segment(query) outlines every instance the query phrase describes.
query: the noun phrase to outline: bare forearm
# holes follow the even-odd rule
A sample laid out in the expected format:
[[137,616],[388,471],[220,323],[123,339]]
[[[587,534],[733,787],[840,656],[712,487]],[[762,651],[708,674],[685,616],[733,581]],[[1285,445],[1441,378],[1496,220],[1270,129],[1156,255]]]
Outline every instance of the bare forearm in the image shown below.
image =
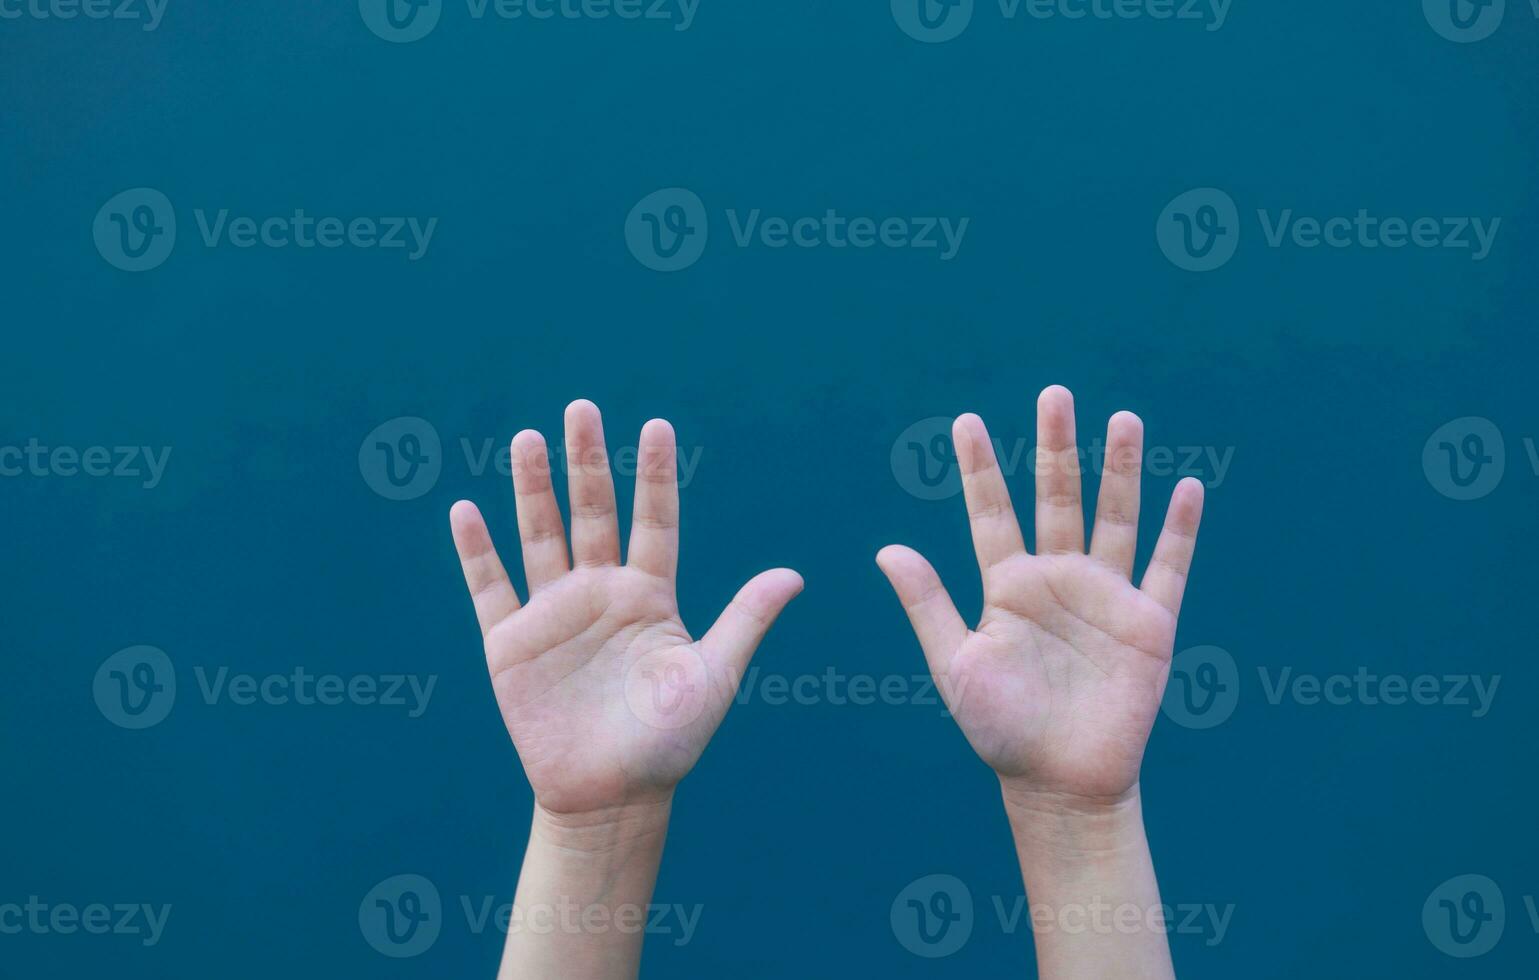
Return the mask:
[[1145,834],[1137,786],[1123,799],[1093,803],[1015,789],[1006,784],[1004,796],[1030,906],[1040,977],[1044,980],[1170,980],[1174,976],[1157,883]]
[[549,814],[537,805],[513,908],[500,975],[501,980],[630,980],[638,975],[644,928],[666,836],[671,798],[656,802],[579,816]]

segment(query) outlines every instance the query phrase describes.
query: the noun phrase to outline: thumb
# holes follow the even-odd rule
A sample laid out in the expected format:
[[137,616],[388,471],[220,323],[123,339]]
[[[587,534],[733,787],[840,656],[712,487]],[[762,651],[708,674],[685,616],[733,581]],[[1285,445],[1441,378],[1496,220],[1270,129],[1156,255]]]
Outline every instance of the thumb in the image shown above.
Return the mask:
[[890,545],[877,554],[877,564],[889,580],[908,616],[933,673],[938,677],[944,674],[951,655],[968,636],[968,628],[931,564],[918,553],[904,546]]
[[710,652],[712,658],[739,678],[744,674],[756,648],[785,606],[803,589],[804,583],[801,575],[789,569],[780,568],[762,572],[743,586],[702,639],[701,646]]

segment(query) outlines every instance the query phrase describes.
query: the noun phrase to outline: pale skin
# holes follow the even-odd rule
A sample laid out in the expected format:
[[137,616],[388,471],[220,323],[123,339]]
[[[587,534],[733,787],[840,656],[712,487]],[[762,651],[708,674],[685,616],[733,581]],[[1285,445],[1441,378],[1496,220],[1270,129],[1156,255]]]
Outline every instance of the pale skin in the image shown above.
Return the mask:
[[747,582],[705,635],[695,640],[679,618],[675,587],[679,548],[679,503],[674,432],[662,419],[647,422],[639,436],[635,504],[626,556],[622,564],[615,496],[600,414],[592,402],[576,401],[565,413],[565,440],[571,520],[570,543],[554,493],[547,443],[533,430],[521,431],[512,442],[513,485],[528,600],[519,599],[478,509],[466,500],[451,508],[451,529],[484,640],[488,668],[499,707],[535,796],[534,816],[499,975],[504,978],[558,977],[585,980],[635,977],[675,788],[696,762],[724,716],[751,656],[780,611],[802,588],[801,577],[789,569],[770,569]]
[[1165,931],[1147,926],[1161,902],[1142,822],[1139,775],[1143,753],[1167,682],[1177,622],[1202,510],[1204,486],[1193,478],[1177,484],[1150,563],[1138,585],[1133,582],[1140,496],[1143,425],[1132,413],[1117,413],[1108,424],[1106,459],[1090,543],[1086,546],[1072,395],[1057,385],[1042,392],[1037,405],[1035,549],[1028,551],[986,429],[975,414],[957,418],[952,433],[984,589],[984,610],[976,628],[968,628],[929,561],[905,546],[888,546],[876,558],[902,603],[950,709],[975,751],[998,775],[1033,916],[1039,975],[1046,980],[1174,977]]
[[[651,899],[676,784],[690,771],[722,719],[758,642],[803,583],[795,571],[772,569],[749,581],[702,639],[692,640],[677,612],[678,502],[673,429],[657,419],[645,425],[640,439],[635,511],[624,565],[601,420],[592,403],[578,401],[566,410],[566,440],[572,519],[570,545],[554,495],[546,445],[537,432],[520,432],[512,446],[515,493],[528,599],[521,603],[475,505],[461,500],[451,511],[451,526],[482,631],[496,697],[537,801],[500,976],[601,980],[635,977],[640,963],[642,910]],[[977,416],[961,416],[952,430],[985,591],[985,609],[976,629],[968,629],[930,564],[911,549],[890,545],[877,558],[902,602],[949,706],[974,748],[998,776],[1032,907],[1058,912],[1102,906],[1157,909],[1160,901],[1141,817],[1138,770],[1169,670],[1176,624],[1202,507],[1203,487],[1193,479],[1177,485],[1152,559],[1138,587],[1133,585],[1143,424],[1128,412],[1112,417],[1094,533],[1086,550],[1071,395],[1056,386],[1043,392],[1038,405],[1036,548],[1028,553],[986,431]],[[1174,975],[1163,930],[1054,928],[1033,919],[1042,978],[1167,978]]]

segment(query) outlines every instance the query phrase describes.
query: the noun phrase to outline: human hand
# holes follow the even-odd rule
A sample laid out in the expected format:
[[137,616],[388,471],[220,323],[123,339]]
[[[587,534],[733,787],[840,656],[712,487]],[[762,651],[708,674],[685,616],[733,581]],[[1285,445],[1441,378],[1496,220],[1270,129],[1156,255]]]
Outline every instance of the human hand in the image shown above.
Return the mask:
[[984,588],[984,612],[976,629],[968,629],[930,563],[912,549],[893,545],[876,557],[903,604],[947,703],[973,748],[998,774],[1008,797],[1050,798],[1078,805],[1121,804],[1136,795],[1141,758],[1168,678],[1177,620],[1203,505],[1203,484],[1189,477],[1176,486],[1161,535],[1139,588],[1131,582],[1137,540],[1143,425],[1132,413],[1120,412],[1109,421],[1105,465],[1090,550],[1086,553],[1072,394],[1054,385],[1038,398],[1036,477],[1036,553],[1028,553],[986,429],[976,414],[957,418],[952,432]]
[[495,695],[539,806],[548,813],[573,817],[668,801],[676,784],[690,771],[723,718],[753,652],[779,612],[803,587],[799,574],[784,568],[763,572],[746,584],[700,641],[693,640],[679,617],[675,589],[679,511],[674,432],[666,421],[650,420],[640,433],[634,515],[625,565],[621,561],[615,498],[599,411],[590,401],[574,401],[565,412],[565,436],[572,529],[570,557],[545,442],[536,431],[523,430],[512,441],[513,484],[529,599],[522,604],[502,565],[478,508],[462,500],[451,509],[451,528],[481,629]]

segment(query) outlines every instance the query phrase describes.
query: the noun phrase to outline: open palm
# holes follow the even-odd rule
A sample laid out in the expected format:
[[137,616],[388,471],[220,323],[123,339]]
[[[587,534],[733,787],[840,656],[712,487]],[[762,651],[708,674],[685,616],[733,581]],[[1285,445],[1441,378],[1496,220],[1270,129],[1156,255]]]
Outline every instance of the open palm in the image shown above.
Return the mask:
[[1131,583],[1137,540],[1143,425],[1132,413],[1119,413],[1109,421],[1105,465],[1091,546],[1086,554],[1073,399],[1066,389],[1054,386],[1039,397],[1036,466],[1036,554],[1028,553],[985,426],[975,414],[958,417],[952,430],[975,547],[983,577],[985,609],[976,629],[968,629],[929,562],[908,547],[888,546],[877,559],[905,607],[945,700],[973,747],[1009,786],[1093,801],[1116,801],[1136,788],[1141,759],[1167,680],[1178,614],[1202,509],[1203,487],[1195,478],[1178,483],[1154,554],[1139,588]]
[[544,439],[531,429],[519,433],[512,442],[513,484],[529,599],[521,604],[476,506],[463,500],[451,510],[451,528],[482,631],[492,684],[504,719],[539,804],[551,813],[583,813],[665,798],[695,763],[724,716],[753,651],[783,607],[803,587],[799,575],[785,568],[764,572],[746,584],[703,638],[694,641],[680,619],[675,595],[679,511],[673,428],[660,419],[646,423],[638,444],[635,506],[627,560],[622,566],[615,496],[599,411],[591,402],[577,401],[565,413],[565,441],[572,526],[570,556]]

